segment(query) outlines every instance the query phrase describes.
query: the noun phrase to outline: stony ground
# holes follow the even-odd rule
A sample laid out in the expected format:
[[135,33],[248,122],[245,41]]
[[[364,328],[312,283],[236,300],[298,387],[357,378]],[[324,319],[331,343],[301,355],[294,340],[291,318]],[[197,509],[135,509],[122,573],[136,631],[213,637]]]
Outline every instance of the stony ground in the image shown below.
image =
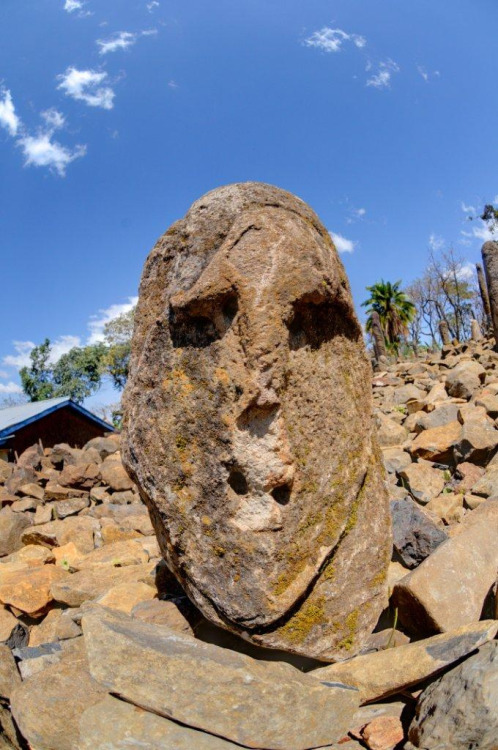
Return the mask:
[[498,746],[498,620],[496,592],[498,553],[498,358],[486,341],[449,349],[427,359],[388,365],[373,377],[376,417],[391,499],[395,546],[390,571],[391,602],[359,657],[329,665],[286,659],[282,654],[261,651],[208,625],[189,603],[160,560],[158,547],[146,509],[121,465],[118,437],[91,440],[81,451],[62,444],[53,449],[29,448],[14,465],[0,465],[0,748],[44,750],[217,749],[242,747],[301,750],[312,747],[426,750],[492,750]]

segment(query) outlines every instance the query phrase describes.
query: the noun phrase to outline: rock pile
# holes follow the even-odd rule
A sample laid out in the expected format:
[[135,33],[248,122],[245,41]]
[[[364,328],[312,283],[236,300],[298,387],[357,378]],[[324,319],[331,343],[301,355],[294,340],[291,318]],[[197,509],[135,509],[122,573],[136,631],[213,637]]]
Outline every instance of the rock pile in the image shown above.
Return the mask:
[[[164,567],[145,506],[121,465],[119,437],[99,438],[78,451],[63,445],[44,451],[34,445],[13,465],[0,463],[0,538],[0,747],[12,750],[121,750],[130,749],[221,750],[240,747],[291,749],[326,746],[334,750],[441,750],[488,750],[496,745],[498,692],[496,587],[498,522],[496,477],[498,358],[487,341],[469,346],[445,349],[441,356],[394,364],[373,376],[374,400],[392,507],[395,546],[389,572],[391,600],[360,655],[334,664],[285,662],[285,654],[258,649],[206,623]],[[466,397],[449,395],[457,374],[466,381],[467,362],[478,376]],[[440,452],[434,460],[417,455],[422,436]]]
[[209,620],[260,645],[325,660],[350,657],[361,650],[387,601],[387,569],[391,551],[389,510],[378,449],[372,434],[370,368],[344,270],[327,231],[306,203],[287,192],[258,182],[223,187],[205,195],[160,239],[147,260],[141,283],[129,377],[124,399],[124,460],[149,508],[163,555],[194,603]]

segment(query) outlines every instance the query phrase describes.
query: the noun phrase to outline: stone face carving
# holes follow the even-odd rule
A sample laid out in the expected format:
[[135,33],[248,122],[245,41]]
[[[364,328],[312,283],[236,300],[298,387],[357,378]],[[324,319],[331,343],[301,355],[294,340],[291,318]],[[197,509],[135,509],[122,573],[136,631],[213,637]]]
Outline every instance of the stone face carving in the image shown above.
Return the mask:
[[125,420],[124,461],[147,503],[164,557],[196,605],[211,620],[258,643],[327,660],[352,656],[373,628],[386,599],[386,571],[391,552],[389,514],[380,461],[372,435],[370,373],[360,327],[354,313],[347,278],[328,233],[306,203],[286,192],[258,182],[218,188],[194,203],[184,219],[174,224],[159,240],[146,262],[140,289],[130,375],[124,398]]

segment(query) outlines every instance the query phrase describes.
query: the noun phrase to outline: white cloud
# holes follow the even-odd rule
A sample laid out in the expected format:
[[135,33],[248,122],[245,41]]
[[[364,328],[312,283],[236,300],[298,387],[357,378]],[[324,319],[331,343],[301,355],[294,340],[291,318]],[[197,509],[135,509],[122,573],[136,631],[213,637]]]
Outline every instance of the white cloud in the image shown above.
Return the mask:
[[30,341],[14,341],[13,346],[16,354],[5,356],[2,361],[4,365],[7,365],[19,369],[25,366],[30,366],[30,359],[29,355],[35,344]]
[[40,114],[42,118],[45,122],[48,127],[54,131],[62,128],[65,124],[65,117],[61,112],[54,108],[49,109],[41,112]]
[[120,315],[129,311],[138,303],[138,297],[134,296],[128,298],[128,302],[120,304],[114,304],[105,309],[101,309],[97,315],[92,316],[88,324],[90,334],[87,343],[94,344],[104,340],[104,336],[103,331],[106,324]]
[[466,205],[462,200],[461,204],[461,208],[464,213],[474,214],[477,213],[476,209],[475,207],[471,205]]
[[351,253],[355,250],[356,243],[348,239],[341,235],[336,233],[330,232],[333,241],[336,248],[339,253]]
[[168,87],[175,89],[179,88],[179,84],[178,84],[173,79],[168,82]]
[[7,372],[3,370],[0,370],[0,378],[3,379],[7,379],[9,376]]
[[100,86],[107,78],[107,73],[90,70],[79,70],[73,67],[69,67],[64,74],[60,74],[57,78],[61,81],[58,88],[64,91],[66,95],[78,100],[84,101],[88,105],[94,107],[100,107],[108,110],[113,108],[113,101],[115,94],[110,86]]
[[77,145],[74,149],[70,149],[56,141],[52,141],[52,134],[49,130],[48,132],[41,132],[34,136],[25,136],[19,139],[17,143],[22,149],[25,159],[25,166],[49,167],[54,170],[61,176],[65,176],[67,166],[76,159],[83,157],[86,153],[86,146],[82,145]]
[[64,11],[65,9],[68,13],[72,13],[72,12],[81,10],[83,7],[83,2],[80,1],[82,0],[65,0]]
[[475,273],[475,267],[473,263],[468,262],[460,266],[460,267],[457,271],[457,278],[462,281],[470,281],[474,279]]
[[434,233],[431,233],[428,242],[431,249],[436,252],[442,249],[445,245],[445,241],[443,237],[439,236]]
[[159,0],[151,0],[151,2],[147,3],[146,7],[150,14],[151,13],[155,10],[154,9],[160,6],[160,3],[157,1]]
[[[371,77],[367,79],[366,85],[374,87],[378,89],[384,89],[390,87],[392,75],[400,71],[398,64],[389,58],[388,60],[378,63],[377,70]],[[368,64],[366,69],[368,71],[372,69],[372,65]]]
[[106,40],[97,40],[96,44],[100,47],[99,54],[103,55],[112,52],[125,49],[135,44],[137,38],[136,34],[129,32],[119,32],[112,37]]
[[311,36],[304,40],[304,44],[309,47],[313,47],[321,49],[326,52],[339,52],[342,48],[344,42],[352,42],[358,48],[363,48],[366,44],[366,39],[360,35],[347,33],[341,29],[333,29],[329,27],[325,27],[312,33]]
[[441,73],[437,70],[430,72],[429,72],[422,66],[417,66],[417,70],[420,75],[424,80],[427,84],[431,79],[432,78],[436,77],[439,78]]
[[0,383],[0,394],[18,394],[23,393],[22,388],[17,384],[11,381],[6,384]]
[[51,351],[49,361],[51,364],[55,364],[59,360],[61,356],[69,352],[72,348],[81,346],[81,340],[79,336],[67,335],[62,335],[52,342],[51,343]]
[[140,36],[151,36],[157,34],[157,29],[150,29],[137,33],[122,31],[115,34],[107,40],[97,40],[96,44],[100,47],[99,54],[102,55],[126,49],[134,45]]
[[484,222],[480,220],[478,225],[472,227],[472,232],[462,231],[461,233],[465,238],[476,239],[482,242],[491,241],[496,241],[497,238],[496,233],[491,232],[489,228]]
[[4,127],[12,137],[16,136],[21,126],[21,122],[15,111],[15,107],[12,98],[10,90],[0,89],[0,125]]

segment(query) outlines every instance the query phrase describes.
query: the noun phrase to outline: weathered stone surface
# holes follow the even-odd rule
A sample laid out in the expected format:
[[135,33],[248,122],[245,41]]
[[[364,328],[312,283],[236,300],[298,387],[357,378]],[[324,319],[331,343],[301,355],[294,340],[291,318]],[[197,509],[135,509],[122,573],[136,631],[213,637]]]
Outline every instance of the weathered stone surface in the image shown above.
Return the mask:
[[15,513],[10,508],[6,507],[0,510],[0,556],[7,556],[21,547],[21,537],[22,533],[30,523],[30,519],[21,514]]
[[70,542],[74,543],[81,553],[88,553],[94,549],[94,533],[99,527],[98,521],[89,517],[69,517],[63,520],[57,520],[37,526],[33,526],[25,530],[22,535],[22,542],[25,544],[37,544],[51,548],[55,546],[63,546]]
[[23,735],[36,750],[80,750],[79,739],[79,723],[81,715],[86,709],[102,700],[106,691],[93,680],[88,671],[88,665],[83,645],[74,641],[75,646],[67,651],[60,661],[27,679],[12,692],[11,701],[13,715]]
[[453,462],[453,449],[455,445],[460,439],[462,431],[462,426],[459,421],[455,420],[439,427],[435,427],[425,430],[418,435],[413,442],[409,450],[413,456],[433,461],[437,461],[445,464]]
[[362,738],[369,750],[394,750],[404,738],[404,733],[402,724],[400,719],[396,717],[389,717],[378,717],[364,727],[362,731]]
[[407,750],[441,748],[455,750],[496,750],[498,737],[498,641],[485,645],[474,655],[430,685],[423,693],[418,702],[415,717],[410,725],[409,734],[410,741],[406,746]]
[[55,642],[68,639],[75,638],[81,635],[81,630],[72,620],[64,610],[58,609],[52,609],[46,616],[40,624],[32,627],[29,634],[29,647],[35,647],[47,643]]
[[136,618],[145,622],[161,625],[165,625],[174,630],[193,635],[193,631],[191,625],[181,612],[178,606],[171,600],[166,601],[154,599],[135,604],[131,611],[131,615]]
[[397,423],[389,417],[379,412],[376,416],[375,419],[377,427],[377,433],[379,445],[383,447],[389,447],[402,445],[408,437],[408,430],[403,426]]
[[441,635],[434,636],[428,639],[369,654],[360,655],[353,659],[314,670],[311,675],[322,681],[340,682],[355,686],[360,692],[362,703],[383,698],[419,683],[437,674],[495,637],[498,630],[498,622],[490,620],[472,624]]
[[0,644],[0,699],[9,699],[12,692],[15,687],[20,684],[21,680],[14,658],[11,651],[7,646]]
[[485,462],[489,460],[498,445],[498,430],[495,429],[492,423],[475,419],[466,421],[463,425],[460,436],[455,442],[454,449],[454,454],[456,462],[471,461],[477,463]]
[[133,483],[127,474],[121,462],[122,461],[112,461],[108,458],[100,467],[102,481],[106,484],[110,486],[112,490],[119,491],[129,490],[133,488]]
[[458,419],[458,405],[454,403],[447,403],[439,406],[429,413],[421,412],[415,423],[415,432],[419,432],[437,427],[441,427]]
[[453,493],[442,493],[427,504],[426,509],[434,516],[442,520],[448,525],[461,522],[464,516],[463,499],[463,494]]
[[402,500],[391,501],[391,512],[393,524],[393,542],[394,548],[407,568],[415,568],[424,560],[444,541],[448,538],[446,533],[435,525],[434,522],[408,497]]
[[498,464],[487,468],[483,476],[475,481],[471,486],[472,494],[479,495],[485,497],[489,497],[494,495],[498,495]]
[[495,582],[498,565],[498,546],[496,542],[498,531],[498,500],[490,499],[474,511],[462,522],[460,533],[444,542],[420,565],[395,586],[392,599],[398,609],[400,619],[407,629],[424,634],[450,631],[456,628],[479,620],[488,593]]
[[154,625],[101,608],[94,608],[83,617],[83,627],[91,674],[103,686],[113,693],[145,708],[184,724],[209,732],[245,746],[270,750],[303,750],[335,742],[345,733],[358,702],[358,692],[350,688],[322,684],[287,664],[256,661],[247,656],[198,641],[189,636],[159,625]]
[[78,607],[86,601],[92,601],[106,592],[113,587],[122,583],[141,582],[152,584],[153,580],[152,573],[154,566],[150,564],[133,565],[120,568],[110,564],[106,565],[94,566],[69,575],[62,580],[54,583],[51,588],[51,593],[54,599],[71,607]]
[[470,399],[476,390],[479,388],[485,377],[485,370],[479,363],[474,360],[470,360],[461,362],[449,372],[446,381],[446,387],[450,396],[461,398]]
[[91,440],[84,446],[85,453],[92,448],[98,452],[102,460],[106,459],[110,455],[117,452],[120,448],[120,440],[118,434],[106,437],[98,437]]
[[388,473],[398,473],[407,467],[411,464],[411,457],[408,453],[398,446],[387,448],[382,448],[382,454],[385,468]]
[[4,573],[0,567],[0,602],[15,608],[33,617],[39,617],[43,615],[47,606],[53,599],[51,592],[51,586],[55,581],[61,583],[69,576],[66,572],[52,565],[46,565],[41,567],[22,568],[16,571]]
[[434,468],[423,460],[416,463],[412,463],[400,472],[401,478],[405,480],[412,496],[421,504],[426,504],[443,490],[445,483],[444,475],[443,471]]
[[100,596],[96,601],[100,605],[129,614],[138,603],[151,600],[158,594],[156,589],[142,582],[122,583],[110,588],[107,592]]
[[147,750],[239,750],[240,746],[223,739],[174,722],[113,697],[107,695],[104,700],[92,706],[83,713],[80,720],[80,739],[79,750],[131,750],[141,748]]
[[[196,605],[212,621],[265,645],[328,659],[341,655],[346,638],[352,655],[375,622],[386,600],[385,578],[390,542],[387,496],[381,480],[382,469],[372,432],[370,370],[344,271],[328,233],[308,206],[292,195],[266,185],[250,183],[221,188],[196,201],[184,220],[172,226],[153,249],[144,269],[136,319],[130,375],[124,399],[125,419],[123,459],[148,505],[164,557]],[[348,565],[338,562],[349,539]],[[362,537],[354,532],[363,523]]]
[[74,515],[90,505],[89,498],[85,497],[80,498],[70,498],[66,500],[59,501],[54,504],[55,513],[57,518],[64,519],[65,517]]
[[483,468],[469,462],[463,462],[458,465],[456,470],[455,477],[460,480],[458,484],[458,492],[466,492],[470,491],[475,483],[481,478],[485,471]]

